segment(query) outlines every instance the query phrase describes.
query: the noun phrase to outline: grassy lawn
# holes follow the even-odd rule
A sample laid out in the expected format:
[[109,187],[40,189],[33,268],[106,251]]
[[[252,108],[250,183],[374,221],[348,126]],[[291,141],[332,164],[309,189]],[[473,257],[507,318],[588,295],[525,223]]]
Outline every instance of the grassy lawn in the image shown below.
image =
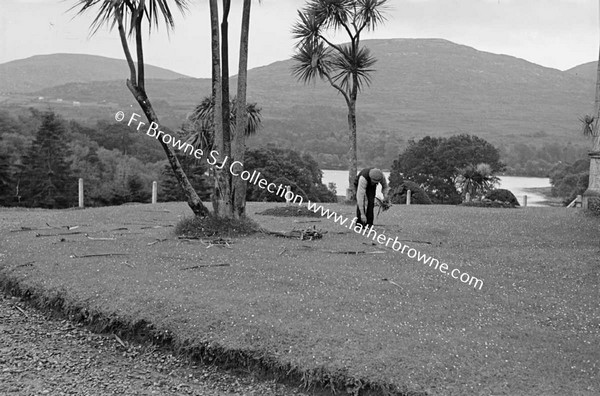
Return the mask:
[[[172,226],[191,212],[184,203],[58,211],[0,209],[0,276],[20,282],[21,287],[49,297],[60,295],[69,303],[129,323],[149,322],[183,347],[210,346],[210,351],[231,357],[242,352],[276,369],[301,373],[307,383],[347,383],[349,391],[367,383],[373,390],[395,387],[401,391],[446,395],[600,395],[600,259],[600,219],[587,216],[578,209],[550,208],[499,209],[441,206],[395,206],[376,220],[375,228],[387,236],[416,241],[406,244],[484,281],[480,291],[402,254],[379,245],[326,219],[278,217],[254,215],[277,204],[248,203],[249,214],[262,226],[277,232],[314,226],[329,232],[319,241],[300,241],[261,234],[235,240],[229,247],[175,239]],[[330,204],[339,213],[352,218],[354,207]],[[358,251],[378,254],[338,254],[333,251]],[[52,229],[47,226],[80,226],[75,229]],[[12,232],[24,226],[43,230]],[[109,253],[121,255],[81,257]],[[36,236],[76,232],[80,234]]]

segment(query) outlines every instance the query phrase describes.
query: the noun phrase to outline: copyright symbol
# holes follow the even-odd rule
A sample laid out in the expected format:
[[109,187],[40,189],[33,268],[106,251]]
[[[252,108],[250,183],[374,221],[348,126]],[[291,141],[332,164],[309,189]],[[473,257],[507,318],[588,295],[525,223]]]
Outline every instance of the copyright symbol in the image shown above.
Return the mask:
[[118,111],[115,115],[115,120],[119,122],[120,122],[124,119],[125,115],[123,111]]

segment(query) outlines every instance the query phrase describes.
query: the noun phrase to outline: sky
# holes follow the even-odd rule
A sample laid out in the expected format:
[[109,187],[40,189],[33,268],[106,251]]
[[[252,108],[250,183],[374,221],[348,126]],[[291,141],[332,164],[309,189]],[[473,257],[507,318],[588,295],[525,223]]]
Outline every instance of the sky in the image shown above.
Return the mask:
[[[388,0],[387,21],[374,32],[364,35],[363,39],[386,38],[441,38],[488,52],[511,55],[544,66],[563,70],[598,59],[599,45],[599,1],[591,0]],[[79,16],[71,8],[77,0],[0,0],[0,63],[42,54],[63,53],[82,53],[124,59],[117,31],[104,27],[91,36],[89,27],[93,18],[93,12]],[[190,0],[190,6],[185,15],[174,9],[176,28],[170,32],[162,25],[146,38],[145,55],[146,63],[166,68],[192,77],[210,77],[210,24],[207,0]],[[294,41],[290,31],[304,0],[263,0],[252,4],[249,57],[249,67],[253,68],[289,58],[293,52]],[[231,74],[237,70],[237,53],[242,0],[232,0],[232,13],[230,17]],[[330,37],[336,42],[346,41],[342,32]]]

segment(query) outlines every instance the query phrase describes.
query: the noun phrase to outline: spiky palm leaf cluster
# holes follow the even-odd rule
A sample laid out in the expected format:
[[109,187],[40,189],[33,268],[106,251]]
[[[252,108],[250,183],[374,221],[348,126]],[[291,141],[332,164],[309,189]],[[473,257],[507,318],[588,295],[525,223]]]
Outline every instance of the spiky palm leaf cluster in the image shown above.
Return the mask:
[[132,21],[136,21],[140,15],[145,16],[150,24],[150,30],[153,26],[157,29],[162,18],[168,30],[174,28],[174,20],[169,3],[174,3],[177,8],[183,13],[188,9],[189,0],[86,0],[77,0],[75,5],[70,9],[79,9],[78,14],[82,14],[98,5],[99,9],[96,13],[96,16],[90,27],[92,34],[96,33],[98,29],[105,25],[112,29],[118,22],[119,16],[122,16],[124,25],[129,27],[129,34],[133,33],[135,25]]
[[[194,110],[188,118],[194,128],[194,132],[188,137],[187,142],[195,147],[201,148],[205,150],[212,150],[214,143],[214,127],[213,123],[214,101],[212,97],[206,97]],[[247,124],[245,131],[247,136],[255,135],[260,128],[262,122],[261,109],[255,102],[246,104]],[[230,102],[230,123],[232,132],[236,130],[237,102],[235,97]]]
[[[296,61],[292,71],[296,78],[305,83],[312,81],[318,78],[326,80],[339,91],[348,95],[354,94],[370,84],[372,68],[376,60],[371,54],[368,48],[360,46],[360,35],[365,30],[372,30],[386,19],[384,14],[388,0],[309,0],[304,8],[298,11],[298,19],[292,30],[292,34],[297,41],[296,46],[296,51],[292,58]],[[331,42],[326,35],[326,31],[344,31],[350,40],[349,44],[342,45]]]

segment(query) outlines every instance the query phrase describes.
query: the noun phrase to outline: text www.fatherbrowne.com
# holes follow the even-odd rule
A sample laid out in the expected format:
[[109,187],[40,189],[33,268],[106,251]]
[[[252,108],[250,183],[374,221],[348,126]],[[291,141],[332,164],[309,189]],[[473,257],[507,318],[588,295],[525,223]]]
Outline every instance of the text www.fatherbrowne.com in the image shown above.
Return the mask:
[[[434,268],[445,274],[481,290],[483,281],[457,269],[449,271],[449,266],[445,263],[440,264],[438,260],[404,244],[396,238],[387,237],[383,234],[378,234],[373,227],[365,227],[356,223],[357,217],[353,218],[348,226],[346,226],[348,219],[343,216],[324,208],[320,205],[307,201],[307,208],[317,214],[320,210],[322,216],[350,229],[357,233],[377,241],[378,243],[387,247],[391,243],[391,248],[404,254],[411,258],[417,258],[417,261]],[[229,171],[232,175],[266,190],[300,206],[304,204],[303,197],[288,190],[282,185],[278,186],[261,177],[260,173],[255,170],[251,173],[247,170],[243,170],[244,166],[240,161],[232,161],[229,166]],[[152,121],[145,129],[146,136],[161,140],[166,145],[170,144],[184,153],[191,155],[200,160],[204,155],[203,150],[158,129],[159,125]],[[227,156],[218,163],[219,153],[213,149],[206,160],[209,166],[214,166],[218,169],[223,169],[228,161]],[[138,131],[147,124],[139,120],[140,114],[132,113],[127,125],[132,126]],[[115,120],[120,122],[127,118],[124,112],[118,111],[115,115]]]
[[390,243],[392,249],[407,255],[410,258],[417,258],[417,261],[434,268],[445,274],[461,281],[481,290],[483,284],[482,280],[472,276],[455,268],[450,271],[448,264],[438,262],[440,261],[404,244],[396,238],[387,237],[383,234],[379,234],[372,226],[364,226],[356,223],[358,219],[354,216],[349,225],[346,225],[349,219],[312,202],[308,201],[307,205],[308,209],[316,213],[320,211],[321,216],[330,219],[339,224],[373,240],[387,247]]

